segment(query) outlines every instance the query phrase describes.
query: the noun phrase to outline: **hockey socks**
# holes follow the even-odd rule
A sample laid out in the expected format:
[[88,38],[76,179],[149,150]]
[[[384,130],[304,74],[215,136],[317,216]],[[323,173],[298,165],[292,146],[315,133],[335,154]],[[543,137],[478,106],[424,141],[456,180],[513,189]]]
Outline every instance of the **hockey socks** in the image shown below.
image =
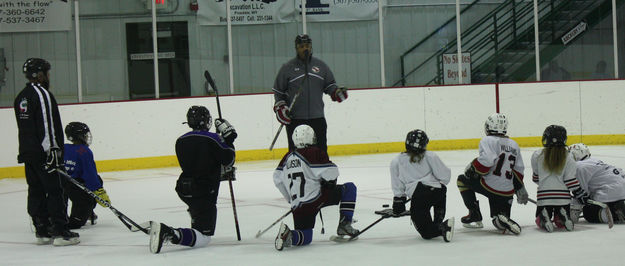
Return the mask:
[[[179,228],[174,230],[174,234],[177,236],[173,238],[171,242],[175,244],[192,247],[199,247],[206,246],[211,240],[211,236],[201,234],[200,232],[194,229],[190,228]],[[175,242],[176,239],[179,242]]]
[[293,230],[291,231],[292,235],[292,245],[295,246],[301,246],[310,244],[313,238],[313,229],[306,229],[302,230]]
[[352,221],[352,219],[355,207],[357,194],[357,189],[355,185],[351,182],[346,182],[348,183],[343,184],[343,193],[342,191],[340,206],[339,206],[341,217],[345,217],[346,221]]

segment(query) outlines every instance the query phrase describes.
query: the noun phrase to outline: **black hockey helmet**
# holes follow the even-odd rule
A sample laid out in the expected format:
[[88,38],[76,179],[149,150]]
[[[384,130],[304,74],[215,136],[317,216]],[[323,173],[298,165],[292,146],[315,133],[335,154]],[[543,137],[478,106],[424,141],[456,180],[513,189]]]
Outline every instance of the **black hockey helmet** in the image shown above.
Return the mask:
[[51,68],[51,66],[48,61],[45,60],[40,58],[31,58],[27,59],[23,66],[23,73],[25,74],[26,78],[31,79],[37,78],[37,73],[42,72],[47,73]]
[[75,143],[79,143],[89,145],[91,144],[91,135],[89,127],[85,123],[79,122],[70,122],[65,128],[65,133],[68,140]]
[[312,44],[312,41],[308,34],[300,34],[296,36],[295,42],[296,48],[298,44],[309,43],[307,44]]
[[405,146],[407,151],[417,152],[425,150],[429,141],[429,139],[427,135],[423,130],[418,129],[410,131],[407,135],[406,138]]
[[544,147],[562,147],[566,146],[567,134],[566,130],[563,126],[557,125],[550,125],[544,131],[542,139],[542,143]]
[[209,111],[206,107],[202,106],[193,106],[188,109],[187,115],[187,123],[192,129],[197,130],[203,130],[201,129],[209,130],[211,126],[212,122],[212,118]]

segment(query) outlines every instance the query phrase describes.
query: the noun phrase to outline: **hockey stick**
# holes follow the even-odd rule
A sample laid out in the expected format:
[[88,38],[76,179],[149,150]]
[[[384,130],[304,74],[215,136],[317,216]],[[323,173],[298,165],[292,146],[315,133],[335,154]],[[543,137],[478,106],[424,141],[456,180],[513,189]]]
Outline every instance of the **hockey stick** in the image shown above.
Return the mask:
[[265,229],[261,231],[261,230],[256,234],[255,238],[258,238],[263,234],[286,217],[294,211],[291,208],[290,210],[279,218],[268,227]]
[[393,210],[391,209],[383,209],[385,210],[375,211],[374,213],[382,216],[356,234],[345,239],[338,236],[332,236],[331,235],[330,240],[338,242],[347,242],[355,240],[362,234],[381,221],[387,218],[395,217],[396,218],[404,216],[410,215],[410,211],[409,210],[405,211],[399,215],[397,215],[393,214]]
[[606,210],[606,215],[608,220],[607,222],[610,229],[614,226],[614,223],[612,214],[610,209],[607,204],[597,201],[590,199],[588,199],[588,204],[592,204],[600,207],[605,210]]
[[[294,105],[297,100],[303,89],[303,84],[308,81],[308,60],[306,60],[305,63],[305,74],[304,79],[301,86],[298,91],[294,96],[293,100],[292,100],[288,110],[290,111]],[[280,135],[281,131],[284,126],[285,125],[281,123],[279,128],[275,135],[269,148],[270,151],[272,151],[275,144],[279,135]],[[309,54],[308,50],[305,50],[305,57],[308,58]]]
[[109,203],[105,201],[93,192],[80,183],[65,172],[57,169],[55,171],[66,178],[69,181],[88,194],[104,206],[109,208],[127,228],[131,231],[137,231],[132,228],[136,228],[146,234],[149,234],[149,230],[139,225],[125,215],[115,208]]
[[[237,240],[241,242],[241,238],[237,213],[236,208],[235,198],[233,190],[232,179],[228,179],[232,205],[233,209],[233,213],[235,222],[235,227],[237,235]],[[209,72],[206,70],[204,73],[205,78],[214,90],[216,94],[216,99],[219,117],[221,119],[223,118],[222,117],[219,99],[219,95],[218,90]]]

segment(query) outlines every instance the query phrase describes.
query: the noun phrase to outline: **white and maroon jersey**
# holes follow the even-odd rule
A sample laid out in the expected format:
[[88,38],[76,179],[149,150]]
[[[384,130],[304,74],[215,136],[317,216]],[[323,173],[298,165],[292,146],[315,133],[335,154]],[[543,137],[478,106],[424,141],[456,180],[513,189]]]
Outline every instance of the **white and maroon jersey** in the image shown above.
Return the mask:
[[406,197],[411,198],[419,182],[432,187],[440,188],[442,184],[446,185],[449,183],[451,175],[451,171],[440,159],[434,152],[426,151],[423,158],[420,162],[410,162],[410,154],[406,153],[402,153],[392,160],[390,167],[392,189],[395,197]]
[[337,166],[330,161],[326,152],[315,146],[296,150],[286,154],[274,172],[274,183],[287,201],[291,204],[292,208],[297,208],[302,204],[316,200],[320,196],[321,180],[331,181],[336,180],[339,174]]
[[622,169],[613,166],[593,158],[589,158],[577,162],[577,177],[583,189],[589,193],[592,199],[602,202],[612,202],[625,199],[625,174]]
[[575,175],[576,169],[575,162],[571,155],[567,153],[566,161],[562,170],[558,173],[551,172],[545,168],[544,163],[545,158],[543,153],[544,149],[541,149],[534,152],[532,156],[531,163],[533,172],[532,181],[538,184],[537,193],[537,206],[561,206],[570,204],[571,198],[569,191],[574,191],[581,187]]
[[485,189],[495,194],[503,196],[513,196],[515,189],[514,178],[519,185],[517,186],[522,186],[523,180],[524,165],[518,144],[513,140],[505,136],[490,135],[485,137],[480,141],[479,148],[479,156],[471,163],[476,171],[484,177],[480,181]]

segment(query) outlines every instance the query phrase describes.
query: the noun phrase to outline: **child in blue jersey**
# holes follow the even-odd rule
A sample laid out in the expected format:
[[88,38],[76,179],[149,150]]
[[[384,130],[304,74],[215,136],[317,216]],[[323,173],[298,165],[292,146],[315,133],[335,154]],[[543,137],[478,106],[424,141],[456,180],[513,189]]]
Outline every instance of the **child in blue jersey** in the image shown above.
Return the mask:
[[[65,133],[68,139],[73,144],[65,144],[64,161],[67,173],[101,198],[110,204],[110,200],[103,187],[103,183],[97,171],[92,152],[89,147],[91,143],[91,134],[89,128],[86,124],[79,122],[70,122],[65,129]],[[68,228],[75,229],[82,227],[90,218],[91,224],[95,224],[97,217],[93,211],[97,201],[92,197],[70,182],[65,182],[64,187],[64,195],[72,201],[71,213],[69,219]]]

